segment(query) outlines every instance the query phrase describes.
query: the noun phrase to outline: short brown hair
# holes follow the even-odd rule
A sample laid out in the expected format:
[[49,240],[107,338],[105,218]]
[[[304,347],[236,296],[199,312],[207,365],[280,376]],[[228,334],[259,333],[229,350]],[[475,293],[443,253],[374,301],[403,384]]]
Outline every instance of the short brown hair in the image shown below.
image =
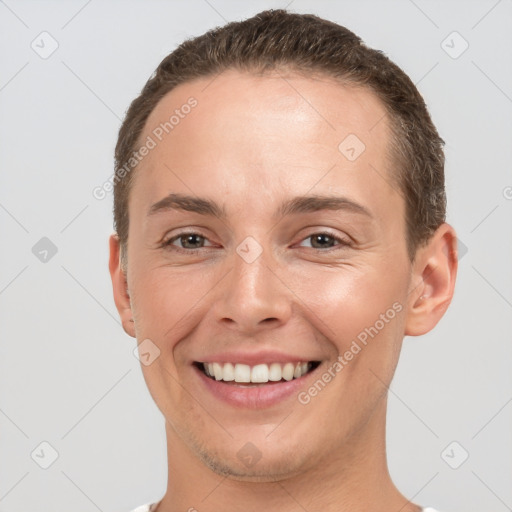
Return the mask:
[[[162,61],[137,98],[131,103],[120,129],[115,150],[115,168],[116,176],[141,143],[140,138],[148,117],[161,99],[177,85],[199,78],[209,77],[230,69],[252,72],[262,72],[289,68],[299,73],[318,73],[341,80],[344,84],[366,87],[375,93],[382,102],[389,116],[392,138],[390,152],[395,169],[390,176],[394,184],[405,200],[407,229],[405,235],[409,259],[413,261],[418,247],[425,244],[439,226],[445,221],[446,201],[444,181],[444,143],[432,122],[423,98],[409,77],[381,51],[367,47],[359,37],[345,27],[310,14],[297,14],[280,9],[264,11],[249,19],[239,22],[232,22],[185,41]],[[129,220],[128,203],[133,174],[124,172],[123,179],[116,179],[114,185],[114,226],[121,242],[122,254],[126,253]]]

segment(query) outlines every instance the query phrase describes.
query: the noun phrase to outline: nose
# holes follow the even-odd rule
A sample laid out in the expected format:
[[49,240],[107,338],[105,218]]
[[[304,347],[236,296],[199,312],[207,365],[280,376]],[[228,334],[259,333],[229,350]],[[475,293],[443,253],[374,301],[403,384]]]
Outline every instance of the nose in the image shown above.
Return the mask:
[[268,249],[264,249],[258,258],[250,263],[237,253],[233,255],[234,262],[230,272],[224,278],[218,292],[214,310],[216,321],[223,323],[225,327],[249,334],[270,328],[275,328],[286,323],[291,315],[293,294],[284,281],[282,273],[271,256]]

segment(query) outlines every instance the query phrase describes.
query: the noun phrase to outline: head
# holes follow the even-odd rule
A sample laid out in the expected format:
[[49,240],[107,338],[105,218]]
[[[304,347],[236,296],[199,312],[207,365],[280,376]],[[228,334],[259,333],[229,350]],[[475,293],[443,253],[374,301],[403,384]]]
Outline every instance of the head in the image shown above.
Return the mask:
[[[436,326],[452,298],[457,264],[454,230],[445,222],[444,160],[442,143],[419,92],[405,73],[381,52],[367,47],[355,34],[337,24],[312,16],[278,11],[266,11],[248,20],[229,24],[185,42],[164,59],[128,110],[117,140],[114,198],[115,235],[111,238],[110,266],[116,303],[126,332],[159,356],[142,370],[150,391],[178,442],[216,472],[243,479],[266,478],[307,470],[327,455],[349,452],[349,440],[385,417],[386,391],[396,367],[404,335],[421,335]],[[306,362],[310,371],[289,383],[268,384],[281,399],[233,398],[233,384],[217,383],[213,391],[200,363],[286,363]],[[246,464],[243,449],[258,452],[258,463]]]

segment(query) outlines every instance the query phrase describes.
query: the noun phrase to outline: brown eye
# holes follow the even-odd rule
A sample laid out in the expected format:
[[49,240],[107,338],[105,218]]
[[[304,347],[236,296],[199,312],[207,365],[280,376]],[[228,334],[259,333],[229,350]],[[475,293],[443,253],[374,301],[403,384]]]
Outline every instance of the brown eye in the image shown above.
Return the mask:
[[204,242],[204,237],[197,234],[192,233],[190,234],[186,234],[180,235],[177,239],[181,243],[183,248],[187,248],[194,249],[200,246],[202,247]]
[[205,242],[207,238],[198,233],[192,232],[186,232],[178,235],[169,239],[162,244],[166,248],[180,252],[186,252],[191,253],[204,247],[205,247]]
[[348,240],[337,237],[329,233],[324,232],[313,234],[307,237],[304,241],[309,240],[311,241],[311,247],[314,249],[330,249],[337,246],[350,246],[350,242]]

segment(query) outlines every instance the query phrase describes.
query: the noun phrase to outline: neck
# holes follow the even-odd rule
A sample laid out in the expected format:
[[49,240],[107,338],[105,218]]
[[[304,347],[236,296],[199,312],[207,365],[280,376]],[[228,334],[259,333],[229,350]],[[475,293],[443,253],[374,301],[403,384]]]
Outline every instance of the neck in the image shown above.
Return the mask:
[[386,461],[385,440],[386,400],[382,400],[367,424],[346,441],[343,450],[332,453],[317,465],[299,474],[277,477],[271,482],[249,482],[218,475],[204,465],[196,455],[192,453],[172,427],[166,421],[166,429],[168,453],[168,486],[166,494],[159,503],[156,512],[219,512],[238,512],[242,510],[253,510],[257,508],[269,512],[291,512],[300,509],[310,512],[385,512],[393,509],[402,512],[420,512],[421,508],[409,502],[395,487],[390,477]]

